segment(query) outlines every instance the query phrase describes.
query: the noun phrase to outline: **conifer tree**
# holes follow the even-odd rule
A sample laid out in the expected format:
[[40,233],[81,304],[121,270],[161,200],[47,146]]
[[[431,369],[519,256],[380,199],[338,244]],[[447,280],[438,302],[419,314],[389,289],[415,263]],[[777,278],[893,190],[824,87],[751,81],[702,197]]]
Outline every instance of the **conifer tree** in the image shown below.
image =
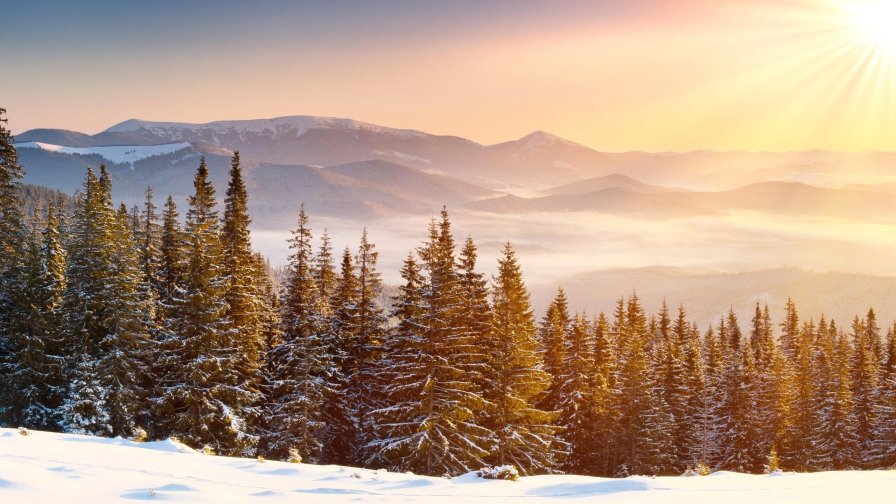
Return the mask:
[[878,467],[891,467],[896,466],[896,323],[887,330],[886,342],[884,353],[884,358],[880,373],[878,400],[876,411],[876,422],[874,445],[874,454],[875,462]]
[[852,372],[853,390],[853,405],[856,422],[857,450],[856,455],[861,467],[868,467],[871,456],[874,450],[873,439],[876,422],[876,405],[878,400],[880,363],[877,351],[880,342],[879,329],[876,323],[876,317],[873,310],[870,310],[864,319],[855,318],[852,325],[853,353],[853,368]]
[[293,234],[288,278],[283,308],[281,343],[271,349],[269,359],[272,369],[267,409],[267,434],[265,442],[266,452],[272,458],[285,459],[291,450],[296,450],[308,461],[320,461],[323,457],[322,430],[325,424],[322,411],[331,365],[323,337],[327,321],[321,318],[321,300],[313,274],[312,237],[307,216],[301,207],[297,227]]
[[644,474],[657,474],[658,464],[652,421],[652,415],[655,410],[653,379],[650,370],[650,363],[647,352],[649,336],[646,318],[637,295],[633,294],[626,304],[620,303],[617,307],[614,328],[616,333],[618,362],[616,372],[616,385],[613,392],[614,408],[617,414],[615,447],[618,452],[618,465],[615,475]]
[[594,458],[598,456],[597,433],[599,423],[597,396],[599,390],[596,378],[593,348],[596,344],[593,340],[594,335],[581,315],[577,315],[572,324],[568,335],[564,334],[564,361],[557,377],[561,383],[557,393],[559,415],[554,423],[563,430],[558,434],[566,444],[566,452],[562,466],[565,473],[586,474],[594,471]]
[[69,360],[69,388],[63,409],[65,427],[68,431],[100,435],[132,435],[137,428],[136,421],[146,400],[145,379],[151,312],[141,290],[142,273],[126,207],[115,213],[111,202],[111,180],[105,166],[101,166],[99,179],[88,169],[84,190],[76,212],[68,263],[64,310],[65,324],[65,352]]
[[248,430],[255,430],[260,412],[254,407],[261,397],[261,387],[265,346],[262,314],[266,311],[264,305],[267,301],[263,295],[262,285],[256,283],[257,272],[252,249],[249,226],[251,222],[248,212],[248,195],[242,173],[239,152],[235,152],[232,158],[220,236],[223,253],[223,273],[227,281],[225,297],[227,306],[226,317],[231,325],[230,331],[231,341],[224,343],[233,349],[232,355],[235,359],[232,365],[237,374],[236,384],[240,391],[238,408],[245,412]]
[[160,240],[159,261],[159,280],[160,284],[159,293],[160,303],[164,314],[171,310],[174,297],[183,280],[185,240],[176,204],[169,194],[163,212],[163,221]]
[[160,414],[171,419],[169,435],[175,435],[192,446],[207,445],[219,454],[246,454],[257,440],[248,430],[247,420],[251,413],[248,409],[253,403],[254,391],[243,388],[239,356],[235,355],[233,326],[227,315],[227,279],[223,264],[218,215],[215,209],[215,191],[208,179],[208,171],[203,157],[194,179],[194,195],[189,198],[183,254],[185,258],[182,285],[175,289],[170,317],[166,329],[168,339],[166,343],[169,373],[162,389]]
[[[447,211],[443,210],[441,222],[437,225],[434,219],[430,225],[429,241],[419,250],[423,270],[429,278],[422,279],[414,261],[406,261],[403,273],[406,283],[402,295],[397,302],[398,328],[390,338],[386,353],[389,357],[389,387],[385,388],[386,406],[375,411],[377,439],[368,448],[391,467],[400,467],[424,474],[459,474],[480,467],[490,447],[490,431],[478,423],[478,412],[489,405],[475,389],[476,378],[470,374],[471,355],[477,355],[479,351],[467,333],[458,327],[459,293],[453,242]],[[414,292],[420,292],[420,300],[407,296]]]
[[614,473],[611,467],[612,459],[613,426],[615,421],[615,415],[612,402],[612,394],[615,384],[615,367],[616,363],[615,346],[608,321],[604,313],[600,313],[594,325],[593,378],[593,394],[595,423],[593,427],[594,439],[594,450],[598,453],[590,469],[597,475],[608,476]]
[[[489,425],[495,433],[495,447],[488,459],[497,465],[514,464],[523,475],[557,471],[561,447],[556,436],[558,429],[551,424],[555,415],[535,407],[535,401],[549,385],[550,377],[543,370],[537,350],[536,329],[527,289],[523,283],[521,270],[512,246],[507,242],[500,259],[492,293],[493,319],[492,329],[500,346],[494,363],[497,380],[487,397],[496,406]],[[581,364],[586,367],[589,362],[586,357]]]
[[[6,362],[11,358],[13,334],[17,332],[14,326],[18,324],[12,294],[23,279],[16,276],[23,271],[19,262],[26,255],[26,227],[24,222],[20,179],[24,176],[24,170],[18,163],[18,155],[13,143],[11,132],[6,128],[5,109],[0,108],[0,362]],[[10,385],[4,380],[0,380],[0,398],[5,394],[4,389]]]
[[10,313],[20,323],[7,325],[7,330],[11,330],[10,353],[7,358],[0,360],[0,375],[4,376],[5,387],[0,390],[5,393],[0,397],[0,416],[6,424],[46,430],[58,430],[60,407],[65,390],[60,353],[60,310],[65,283],[65,254],[59,234],[59,224],[54,207],[50,206],[47,213],[46,224],[41,236],[31,235],[28,240],[28,252],[21,267],[25,269],[17,276],[24,281],[11,291],[14,310]]
[[564,381],[562,375],[566,358],[564,354],[567,340],[571,327],[571,322],[566,295],[562,288],[559,289],[548,309],[538,331],[540,351],[542,355],[545,370],[551,377],[551,383],[544,395],[539,402],[539,407],[547,411],[556,411],[562,398],[560,389]]
[[376,268],[378,256],[373,243],[369,241],[366,228],[362,234],[355,262],[358,282],[357,327],[352,331],[357,337],[356,343],[351,346],[357,349],[357,354],[348,356],[356,361],[354,368],[347,378],[356,385],[350,389],[350,398],[353,417],[357,419],[352,451],[354,460],[361,460],[364,456],[361,452],[374,434],[371,418],[369,412],[381,408],[384,402],[379,381],[379,367],[386,324],[386,319],[378,300],[382,292],[381,277]]
[[[478,252],[472,237],[468,236],[458,256],[457,272],[461,303],[460,310],[459,328],[469,340],[478,346],[479,350],[469,356],[471,379],[475,380],[475,389],[479,394],[491,386],[490,371],[493,367],[494,353],[498,346],[492,339],[493,334],[490,330],[491,314],[488,297],[489,293],[486,278],[483,273],[476,271]],[[488,414],[487,410],[483,410],[480,420]]]
[[331,299],[332,315],[329,321],[327,341],[334,363],[325,407],[327,422],[326,433],[329,457],[329,463],[350,464],[354,455],[358,419],[354,416],[350,377],[355,372],[359,350],[355,345],[358,341],[357,334],[358,301],[359,285],[352,253],[347,246],[343,251],[340,266],[340,271]]

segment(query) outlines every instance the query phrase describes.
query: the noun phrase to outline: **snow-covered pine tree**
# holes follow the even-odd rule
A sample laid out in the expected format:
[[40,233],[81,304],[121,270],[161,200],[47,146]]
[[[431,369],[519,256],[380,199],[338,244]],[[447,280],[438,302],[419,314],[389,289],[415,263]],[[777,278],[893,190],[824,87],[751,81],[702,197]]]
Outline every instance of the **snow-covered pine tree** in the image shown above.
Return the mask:
[[538,330],[539,349],[544,365],[544,369],[551,377],[551,383],[538,402],[538,407],[546,411],[557,411],[562,398],[560,389],[564,382],[563,371],[566,358],[564,354],[572,321],[569,313],[568,302],[565,292],[562,288],[558,288],[557,293],[549,306]]
[[887,330],[886,343],[884,353],[884,358],[880,373],[878,400],[876,411],[877,422],[874,435],[874,458],[876,467],[896,467],[896,323]]
[[793,343],[791,358],[794,382],[789,440],[787,451],[780,454],[783,466],[787,468],[803,471],[811,469],[810,459],[813,451],[813,430],[818,420],[814,409],[815,385],[813,377],[815,372],[814,347],[816,330],[814,322],[804,322]]
[[266,433],[264,441],[266,457],[284,460],[289,456],[290,450],[297,450],[305,460],[313,462],[324,460],[323,430],[324,426],[323,405],[333,364],[330,359],[323,335],[328,321],[322,318],[320,305],[324,303],[319,294],[313,272],[312,233],[303,206],[299,213],[297,227],[293,232],[284,299],[280,343],[271,349],[268,357],[271,373],[266,409]]
[[562,462],[562,471],[577,474],[589,474],[595,472],[594,459],[599,456],[597,443],[600,424],[596,394],[600,392],[596,379],[593,349],[595,345],[593,332],[582,315],[576,314],[568,334],[562,335],[564,361],[553,381],[560,381],[557,393],[559,414],[554,423],[562,429],[557,436],[567,445]]
[[[459,319],[459,328],[474,346],[469,348],[467,372],[474,383],[474,389],[478,394],[491,387],[493,377],[491,373],[496,350],[498,346],[490,329],[491,321],[491,308],[489,304],[487,279],[483,273],[476,271],[478,251],[472,237],[468,236],[458,256],[457,273],[461,304],[459,308],[461,315]],[[488,415],[488,411],[485,407],[480,413],[480,424]]]
[[104,402],[112,435],[131,436],[141,427],[137,422],[148,422],[151,416],[147,403],[156,382],[150,374],[150,367],[155,357],[155,347],[151,337],[155,321],[153,301],[150,288],[140,264],[137,242],[131,232],[130,221],[126,207],[122,204],[113,221],[112,267],[113,273],[109,287],[115,294],[109,307],[107,332],[99,343],[99,354],[96,360],[99,381],[105,393]]
[[[389,385],[385,390],[386,406],[374,412],[377,438],[367,446],[389,466],[432,475],[459,474],[481,467],[491,440],[491,432],[478,423],[477,413],[489,406],[476,389],[475,377],[470,375],[471,356],[480,355],[480,350],[458,323],[461,302],[457,276],[453,241],[447,211],[443,210],[441,222],[431,221],[428,242],[418,251],[422,261],[422,269],[410,257],[402,271],[406,284],[396,302],[394,315],[399,323],[388,340],[386,353]],[[420,273],[424,269],[428,279]]]
[[613,392],[614,409],[617,415],[615,443],[618,451],[618,464],[615,475],[642,474],[657,474],[659,467],[657,448],[658,444],[652,430],[654,426],[652,417],[657,408],[653,395],[655,391],[648,352],[649,333],[647,325],[647,320],[637,295],[633,294],[626,303],[618,306],[613,326],[617,342],[617,355],[616,382]]
[[744,341],[735,313],[731,308],[726,319],[720,322],[720,344],[724,349],[724,367],[718,389],[718,420],[720,424],[718,447],[719,467],[728,470],[747,472],[759,472],[767,454],[758,450],[755,443],[758,420],[755,409],[755,366],[751,349],[745,348]]
[[169,194],[163,211],[163,220],[160,238],[159,263],[159,299],[161,310],[160,315],[164,318],[172,308],[174,297],[183,280],[185,259],[182,255],[185,248],[185,238],[180,222],[180,216],[174,199]]
[[36,429],[58,430],[60,407],[65,390],[60,355],[60,310],[65,283],[65,254],[59,234],[59,224],[54,207],[50,206],[47,212],[46,225],[41,235],[29,235],[28,252],[18,268],[24,268],[18,276],[22,281],[10,292],[13,301],[11,314],[18,323],[8,325],[11,347],[7,358],[0,360],[0,376],[4,377],[5,386],[0,389],[0,419],[4,424]]
[[879,330],[873,310],[870,310],[864,319],[855,318],[852,325],[853,357],[852,381],[853,385],[853,406],[856,423],[857,450],[856,459],[860,468],[870,467],[874,449],[873,442],[876,423],[876,405],[878,400],[880,363],[876,349],[880,341]]
[[233,366],[237,374],[235,378],[239,393],[234,398],[236,407],[242,411],[246,418],[248,431],[256,431],[261,412],[255,407],[261,400],[261,386],[264,360],[265,344],[263,332],[263,318],[268,300],[264,298],[262,286],[256,283],[257,271],[251,241],[249,226],[251,220],[248,214],[248,195],[242,173],[239,152],[235,152],[232,158],[221,230],[221,242],[223,250],[223,272],[227,280],[225,298],[227,304],[226,317],[231,325],[229,346],[233,348],[232,356],[236,359]]
[[615,346],[611,333],[610,326],[605,314],[601,312],[593,326],[594,335],[593,368],[593,395],[595,420],[594,433],[594,442],[597,455],[592,463],[591,471],[596,475],[609,476],[614,472],[611,466],[613,458],[612,442],[615,417],[612,401],[612,393],[615,383],[615,367],[616,363]]
[[497,381],[486,396],[495,406],[488,426],[495,432],[495,446],[488,458],[495,465],[514,464],[524,474],[550,473],[558,470],[563,447],[557,436],[559,429],[552,425],[555,414],[536,408],[535,401],[549,385],[551,379],[543,369],[537,349],[536,328],[527,290],[523,282],[521,269],[512,246],[506,243],[499,261],[492,291],[493,320],[492,330],[500,346],[494,363]]
[[175,288],[170,315],[166,322],[166,353],[168,374],[162,385],[161,407],[157,411],[171,420],[168,435],[174,435],[192,446],[210,446],[217,453],[238,455],[247,453],[256,442],[256,437],[249,432],[247,422],[254,392],[243,388],[240,358],[234,354],[241,349],[233,347],[233,326],[227,315],[227,279],[223,263],[223,251],[219,235],[219,221],[215,206],[215,191],[208,179],[208,170],[203,157],[194,179],[194,195],[190,197],[186,222],[184,248],[181,253],[184,258],[181,285]]
[[352,453],[353,460],[359,461],[367,457],[363,452],[365,447],[374,436],[373,425],[369,412],[381,408],[384,403],[383,384],[379,376],[382,347],[386,329],[386,318],[378,300],[382,293],[381,277],[376,268],[378,257],[374,244],[370,242],[366,228],[362,232],[361,240],[355,260],[358,281],[357,328],[351,331],[357,335],[357,350],[355,370],[348,378],[355,386],[349,389],[353,415],[357,420]]
[[[25,256],[25,245],[26,231],[22,208],[21,179],[24,175],[24,170],[18,163],[18,156],[11,133],[6,127],[5,109],[0,108],[0,362],[8,362],[12,348],[12,334],[16,332],[13,326],[17,323],[11,294],[15,286],[21,283],[21,279],[14,277],[21,272],[20,262]],[[0,397],[5,395],[4,389],[8,386],[5,379],[0,374]],[[3,415],[0,403],[0,419]]]
[[104,165],[98,178],[88,169],[83,193],[76,209],[67,272],[67,286],[64,298],[65,354],[67,358],[70,385],[64,407],[64,426],[67,431],[100,435],[132,435],[136,428],[135,418],[146,399],[146,392],[142,387],[148,348],[148,308],[141,289],[142,275],[126,207],[115,213],[111,200],[111,179]]

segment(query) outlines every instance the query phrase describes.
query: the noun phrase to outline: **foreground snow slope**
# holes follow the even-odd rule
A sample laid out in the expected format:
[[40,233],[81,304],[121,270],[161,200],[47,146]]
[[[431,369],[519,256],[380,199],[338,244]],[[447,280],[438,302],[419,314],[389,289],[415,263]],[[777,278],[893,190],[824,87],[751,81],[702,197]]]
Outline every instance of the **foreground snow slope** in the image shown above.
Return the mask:
[[418,502],[575,502],[579,501],[626,503],[658,502],[669,503],[834,503],[887,502],[896,487],[896,471],[856,471],[760,476],[721,472],[707,477],[632,477],[620,480],[574,476],[543,476],[523,478],[516,482],[482,480],[472,475],[446,479],[332,466],[318,466],[201,455],[174,442],[136,443],[119,439],[107,439],[39,432],[24,437],[12,429],[0,429],[0,503],[101,503],[140,500],[201,503]]

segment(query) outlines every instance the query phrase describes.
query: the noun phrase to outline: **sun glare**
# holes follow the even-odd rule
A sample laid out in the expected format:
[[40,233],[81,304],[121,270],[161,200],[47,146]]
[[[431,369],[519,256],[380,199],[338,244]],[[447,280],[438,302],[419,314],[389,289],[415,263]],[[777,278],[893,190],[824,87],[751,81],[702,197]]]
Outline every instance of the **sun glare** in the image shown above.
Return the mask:
[[853,3],[847,7],[852,18],[851,23],[858,34],[868,43],[883,51],[896,52],[896,0],[866,0]]

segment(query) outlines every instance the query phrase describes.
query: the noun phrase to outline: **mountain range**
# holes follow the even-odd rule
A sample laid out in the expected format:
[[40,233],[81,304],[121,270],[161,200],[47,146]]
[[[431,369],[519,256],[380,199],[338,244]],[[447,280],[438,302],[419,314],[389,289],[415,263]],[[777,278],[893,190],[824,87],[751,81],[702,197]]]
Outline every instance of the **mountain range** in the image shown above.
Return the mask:
[[192,176],[201,155],[206,157],[214,184],[223,190],[232,153],[240,151],[250,190],[256,226],[278,230],[290,224],[300,203],[315,214],[346,218],[373,218],[434,212],[443,206],[495,213],[560,212],[577,211],[658,217],[675,217],[714,214],[734,210],[860,218],[889,213],[896,152],[843,153],[820,151],[778,153],[697,151],[685,153],[601,152],[538,130],[517,140],[486,146],[464,138],[381,126],[348,119],[305,116],[292,116],[271,119],[224,121],[201,124],[128,120],[93,135],[58,129],[35,129],[16,135],[21,161],[27,168],[26,182],[74,193],[80,186],[85,167],[106,163],[113,179],[116,199],[138,205],[148,184],[161,197],[170,194],[180,203],[191,193]]

